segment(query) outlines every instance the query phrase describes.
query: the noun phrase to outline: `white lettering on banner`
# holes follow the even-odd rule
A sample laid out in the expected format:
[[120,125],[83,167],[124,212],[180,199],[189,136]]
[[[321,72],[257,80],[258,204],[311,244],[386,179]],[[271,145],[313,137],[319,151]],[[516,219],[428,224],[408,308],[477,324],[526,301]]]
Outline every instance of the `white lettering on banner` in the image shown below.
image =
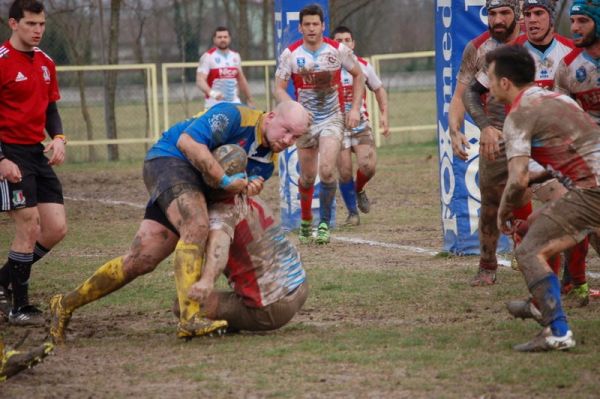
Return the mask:
[[[449,231],[458,234],[457,216],[452,213],[450,206],[454,194],[455,182],[453,168],[453,153],[448,129],[444,128],[442,121],[438,119],[438,130],[440,169],[440,184],[442,208],[442,226],[445,236]],[[442,75],[443,115],[448,114],[453,91],[452,82],[452,76],[453,72],[452,63],[452,51],[453,45],[452,35],[449,29],[452,24],[452,0],[437,0],[436,7],[441,16],[442,25],[445,30],[442,35],[442,56],[443,60],[442,71]]]
[[465,0],[465,11],[468,11],[469,6],[470,7],[480,7],[479,14],[480,19],[482,23],[483,23],[486,27],[488,23],[488,19],[487,15],[484,15],[485,5],[485,0]]
[[[438,126],[440,169],[440,185],[442,205],[442,225],[444,232],[444,236],[448,232],[453,232],[458,235],[457,219],[455,213],[453,216],[450,205],[454,193],[455,185],[454,174],[452,164],[452,148],[448,130],[445,130],[440,122],[438,122]],[[448,178],[448,185],[446,185],[446,175]]]
[[470,148],[467,150],[469,166],[467,168],[465,176],[465,185],[467,189],[468,195],[467,201],[469,217],[469,227],[470,234],[474,234],[478,229],[481,194],[476,179],[479,167],[478,157],[479,153],[479,141],[480,131],[475,125],[467,120],[465,120],[465,135],[467,140],[470,144]]

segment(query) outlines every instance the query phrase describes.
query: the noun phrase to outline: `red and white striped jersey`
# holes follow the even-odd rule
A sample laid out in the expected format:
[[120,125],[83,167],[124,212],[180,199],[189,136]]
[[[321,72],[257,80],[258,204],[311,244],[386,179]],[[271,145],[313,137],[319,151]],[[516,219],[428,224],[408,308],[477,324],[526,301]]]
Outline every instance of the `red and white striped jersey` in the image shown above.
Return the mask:
[[[363,58],[356,56],[365,78],[365,85],[372,91],[379,89],[382,85],[382,83],[371,64]],[[343,93],[342,100],[343,98],[343,111],[347,112],[351,109],[353,98],[353,76],[346,69],[342,69],[341,81]],[[351,130],[358,132],[364,130],[368,125],[368,115],[366,103],[366,93],[365,93],[361,107],[361,120],[358,126]]]
[[209,50],[202,55],[199,61],[197,72],[207,75],[207,82],[210,88],[220,92],[224,95],[222,100],[216,100],[206,95],[205,98],[205,106],[207,109],[220,102],[224,102],[241,103],[238,92],[238,79],[241,68],[241,59],[239,53],[232,50],[222,51],[215,47]]
[[276,73],[276,77],[286,81],[292,79],[295,87],[297,99],[303,106],[313,114],[313,120],[315,124],[326,120],[341,112],[341,68],[351,70],[357,64],[351,49],[344,45],[328,38],[323,38],[323,45],[317,51],[310,51],[303,46],[303,40],[299,40],[284,50],[280,57]]
[[535,82],[541,87],[552,90],[554,86],[554,78],[560,61],[575,48],[571,40],[561,35],[555,34],[552,42],[548,48],[543,53],[532,45],[527,39],[526,35],[520,36],[514,43],[522,45],[527,49],[534,60],[536,65],[536,71]]
[[600,62],[591,57],[584,49],[577,48],[565,56],[559,65],[555,78],[555,90],[568,95],[576,99],[583,109],[600,125]]

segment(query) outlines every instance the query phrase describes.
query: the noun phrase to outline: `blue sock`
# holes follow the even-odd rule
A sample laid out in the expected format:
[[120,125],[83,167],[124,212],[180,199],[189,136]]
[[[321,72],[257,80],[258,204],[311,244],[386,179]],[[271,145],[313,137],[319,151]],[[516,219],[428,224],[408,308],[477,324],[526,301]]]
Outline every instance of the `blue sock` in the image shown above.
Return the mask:
[[328,183],[321,182],[319,189],[320,211],[320,222],[325,222],[329,227],[331,220],[332,208],[336,192],[336,182]]
[[339,182],[339,186],[342,197],[345,204],[348,210],[352,214],[358,214],[357,203],[355,188],[355,183],[353,179],[351,179],[347,182]]
[[561,305],[560,283],[558,277],[554,274],[547,277],[548,281],[548,288],[545,294],[545,303],[554,303],[555,305],[553,313],[553,320],[550,325],[553,335],[560,337],[565,336],[569,328],[566,317]]

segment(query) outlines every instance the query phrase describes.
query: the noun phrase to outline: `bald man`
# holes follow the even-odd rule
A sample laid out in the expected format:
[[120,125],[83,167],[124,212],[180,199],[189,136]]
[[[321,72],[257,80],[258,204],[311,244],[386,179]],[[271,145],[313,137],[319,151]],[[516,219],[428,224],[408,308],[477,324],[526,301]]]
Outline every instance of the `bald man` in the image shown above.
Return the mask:
[[[206,195],[211,189],[221,189],[231,194],[245,192],[256,194],[262,190],[264,181],[272,175],[274,168],[274,154],[294,144],[297,139],[307,132],[312,121],[309,113],[296,101],[283,101],[273,111],[266,113],[237,104],[225,103],[217,104],[201,116],[187,119],[172,126],[149,151],[144,162],[144,180],[150,196],[142,223],[127,253],[104,264],[87,280],[72,292],[55,296],[50,300],[51,322],[51,335],[56,344],[64,342],[66,327],[74,310],[113,292],[139,276],[153,271],[161,261],[174,252],[175,281],[180,311],[180,317],[177,334],[180,339],[222,332],[227,328],[226,320],[209,320],[201,316],[200,303],[188,297],[189,288],[200,278],[209,225]],[[237,144],[245,150],[248,157],[246,172],[228,176],[210,152],[223,144]]]

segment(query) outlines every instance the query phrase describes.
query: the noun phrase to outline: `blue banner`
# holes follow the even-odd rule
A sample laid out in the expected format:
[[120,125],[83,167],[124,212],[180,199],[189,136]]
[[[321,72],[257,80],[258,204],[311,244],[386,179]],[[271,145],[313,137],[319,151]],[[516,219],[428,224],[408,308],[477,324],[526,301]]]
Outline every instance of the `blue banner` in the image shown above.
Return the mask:
[[[487,14],[485,8],[485,0],[436,0],[435,27],[437,116],[440,174],[441,215],[444,238],[444,250],[459,255],[479,254],[478,226],[480,207],[480,194],[478,182],[479,131],[467,114],[465,121],[464,132],[471,146],[467,162],[453,156],[449,133],[448,116],[450,102],[456,86],[456,78],[460,67],[463,51],[468,42],[487,30]],[[501,236],[498,247],[498,253],[510,250],[510,244],[506,236]]]
[[[288,231],[298,228],[300,224],[300,205],[298,187],[299,168],[296,147],[292,146],[279,154],[280,207],[281,224],[284,230]],[[275,54],[277,59],[286,47],[302,38],[299,29],[299,11],[307,5],[312,4],[317,4],[321,6],[324,12],[325,30],[324,35],[328,36],[329,28],[328,0],[276,0],[274,5],[275,17]],[[317,176],[312,204],[313,222],[316,226],[319,221],[319,181]],[[291,98],[295,98],[294,89],[291,80],[287,90]],[[331,227],[335,226],[335,201],[334,203]]]

